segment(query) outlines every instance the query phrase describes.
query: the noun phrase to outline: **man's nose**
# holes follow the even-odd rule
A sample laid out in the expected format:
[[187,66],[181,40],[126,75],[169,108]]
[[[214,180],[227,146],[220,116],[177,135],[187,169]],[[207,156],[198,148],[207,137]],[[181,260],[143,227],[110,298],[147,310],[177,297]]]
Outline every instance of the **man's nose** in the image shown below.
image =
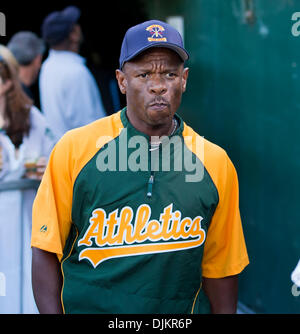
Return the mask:
[[157,78],[152,78],[152,79],[149,83],[149,90],[151,94],[160,95],[161,95],[165,94],[167,90],[167,86],[166,85],[165,80],[164,80],[160,77],[155,77]]

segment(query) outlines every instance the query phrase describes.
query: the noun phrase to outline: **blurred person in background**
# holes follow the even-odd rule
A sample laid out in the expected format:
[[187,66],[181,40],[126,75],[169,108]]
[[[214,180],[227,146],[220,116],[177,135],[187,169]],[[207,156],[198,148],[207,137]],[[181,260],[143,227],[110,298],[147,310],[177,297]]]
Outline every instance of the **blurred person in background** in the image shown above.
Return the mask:
[[16,73],[18,77],[19,74],[19,71],[20,67],[18,62],[17,60],[11,51],[5,46],[0,44],[0,54],[4,57],[2,58],[6,59],[13,68],[15,73]]
[[79,55],[81,45],[83,41],[83,36],[81,28],[78,22],[81,12],[76,6],[70,6],[59,12],[57,11],[50,14],[46,17],[42,25],[42,37],[50,48],[48,57],[42,65],[39,82],[40,92],[41,108],[50,126],[53,130],[57,140],[66,132],[71,129],[85,125],[98,119],[106,116],[99,90],[95,79],[85,64],[85,59]]
[[[10,63],[8,50],[1,46],[0,51],[0,158],[0,183],[19,180],[26,177],[41,179],[50,153],[55,143],[54,138],[41,112],[34,106],[32,101],[24,92],[19,81],[15,65]],[[0,191],[0,271],[6,276],[6,298],[0,298],[0,313],[21,313],[36,313],[37,309],[33,298],[31,284],[31,251],[30,244],[32,205],[36,192],[33,188],[28,190],[18,190]]]
[[27,95],[35,102],[39,99],[35,97],[32,89],[32,85],[36,83],[39,73],[42,61],[43,55],[45,51],[45,42],[34,33],[29,31],[21,31],[12,36],[12,37],[7,45],[8,48],[12,53],[16,59],[19,64],[19,78],[21,82],[23,88]]

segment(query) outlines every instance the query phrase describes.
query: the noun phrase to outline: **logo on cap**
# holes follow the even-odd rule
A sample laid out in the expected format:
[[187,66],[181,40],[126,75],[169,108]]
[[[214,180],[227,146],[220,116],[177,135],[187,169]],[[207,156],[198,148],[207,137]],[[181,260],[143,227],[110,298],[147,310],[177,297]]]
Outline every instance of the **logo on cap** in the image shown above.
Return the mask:
[[155,41],[160,41],[166,42],[167,40],[167,38],[165,37],[163,37],[163,31],[165,30],[162,26],[157,24],[154,24],[147,27],[146,30],[150,32],[151,36],[152,37],[148,37],[148,41],[150,42]]

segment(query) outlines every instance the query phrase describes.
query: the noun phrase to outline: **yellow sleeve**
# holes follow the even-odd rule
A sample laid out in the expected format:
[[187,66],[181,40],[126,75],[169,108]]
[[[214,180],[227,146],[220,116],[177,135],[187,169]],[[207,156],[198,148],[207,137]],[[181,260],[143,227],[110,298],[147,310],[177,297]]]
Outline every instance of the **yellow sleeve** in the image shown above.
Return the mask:
[[32,231],[31,246],[55,253],[56,253],[61,260],[63,254],[63,250],[71,228],[72,220],[73,185],[79,173],[86,164],[98,151],[104,144],[113,138],[117,137],[123,129],[123,125],[120,116],[121,111],[110,116],[98,120],[85,126],[71,130],[64,135],[55,146],[50,156],[46,170],[36,196],[33,206]]
[[63,249],[70,230],[71,224],[72,196],[72,189],[73,189],[71,173],[72,167],[72,146],[68,132],[55,146],[50,156],[47,167],[39,188],[33,205],[31,246],[55,253],[57,254],[60,260],[63,253]]
[[219,197],[219,202],[211,221],[207,234],[207,238],[204,247],[204,251],[202,265],[202,273],[204,277],[211,278],[220,278],[238,274],[248,265],[249,261],[244,238],[239,208],[239,191],[237,174],[235,168],[224,150],[221,158],[218,162],[218,166],[223,166],[214,171],[211,175],[218,191]]

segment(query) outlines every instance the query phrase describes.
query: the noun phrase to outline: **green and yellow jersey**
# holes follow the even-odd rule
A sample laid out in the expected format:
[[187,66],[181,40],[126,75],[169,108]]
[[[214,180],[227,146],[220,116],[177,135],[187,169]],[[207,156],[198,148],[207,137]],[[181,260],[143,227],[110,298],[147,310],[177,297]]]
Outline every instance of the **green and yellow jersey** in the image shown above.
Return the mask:
[[[220,278],[240,273],[249,262],[243,234],[239,210],[238,180],[234,166],[223,149],[201,137],[176,114],[179,126],[175,133],[157,148],[149,150],[149,137],[134,128],[129,121],[124,107],[122,111],[65,134],[52,151],[47,168],[38,191],[33,208],[32,246],[57,254],[60,261],[63,276],[62,303],[65,313],[210,313],[209,303],[201,287],[202,276],[210,278]],[[170,144],[172,138],[180,139]],[[191,158],[189,165],[184,163]],[[191,166],[201,167],[193,170]],[[196,171],[200,176],[197,180]]]

